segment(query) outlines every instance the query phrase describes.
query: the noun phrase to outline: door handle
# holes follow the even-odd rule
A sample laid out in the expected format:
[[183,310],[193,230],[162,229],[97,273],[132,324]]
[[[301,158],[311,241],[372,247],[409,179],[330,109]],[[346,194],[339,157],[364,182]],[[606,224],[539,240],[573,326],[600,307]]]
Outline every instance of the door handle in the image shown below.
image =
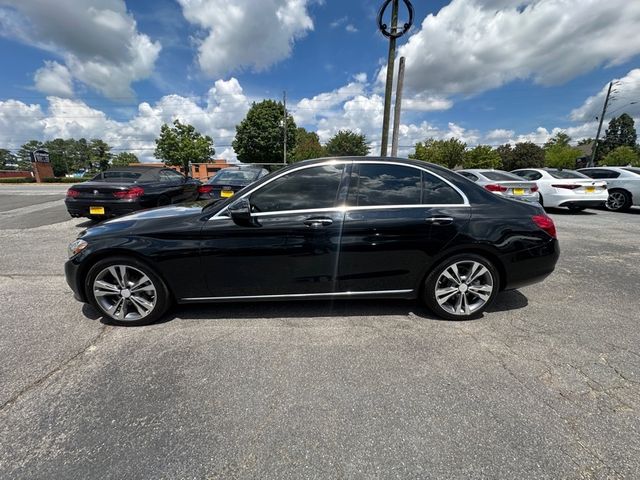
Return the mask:
[[452,217],[436,216],[434,217],[429,217],[425,219],[425,220],[433,225],[448,225],[452,224],[454,220]]
[[331,225],[333,222],[333,220],[329,218],[323,218],[310,218],[305,220],[304,223],[307,226],[314,229],[325,227]]

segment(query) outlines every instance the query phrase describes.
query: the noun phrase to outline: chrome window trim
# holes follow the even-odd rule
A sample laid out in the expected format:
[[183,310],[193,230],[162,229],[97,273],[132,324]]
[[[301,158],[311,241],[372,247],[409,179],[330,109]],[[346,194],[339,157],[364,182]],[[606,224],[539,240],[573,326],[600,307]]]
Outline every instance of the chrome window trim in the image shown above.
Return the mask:
[[[287,210],[271,212],[264,212],[254,213],[251,215],[257,217],[296,213],[327,212],[341,212],[363,210],[396,209],[401,208],[440,208],[445,207],[449,208],[453,207],[457,208],[462,207],[467,208],[471,206],[467,197],[462,190],[461,190],[446,179],[424,167],[404,163],[375,160],[356,161],[352,160],[330,160],[325,162],[309,165],[305,165],[283,172],[266,182],[244,193],[240,198],[245,198],[257,190],[265,186],[287,174],[305,169],[328,165],[357,164],[370,164],[399,165],[423,171],[437,178],[455,190],[463,198],[463,203],[449,204],[417,204],[395,205],[363,206],[348,206],[312,209]],[[210,218],[209,221],[221,218],[229,218],[226,214],[228,207],[225,207]]]
[[335,296],[346,297],[360,295],[397,294],[412,293],[414,289],[404,289],[400,290],[390,290],[368,291],[355,291],[320,293],[298,294],[285,294],[263,295],[237,296],[203,297],[195,297],[181,298],[180,301],[204,301],[227,300],[246,300],[290,298],[310,298],[314,297],[318,298],[327,297],[337,297]]

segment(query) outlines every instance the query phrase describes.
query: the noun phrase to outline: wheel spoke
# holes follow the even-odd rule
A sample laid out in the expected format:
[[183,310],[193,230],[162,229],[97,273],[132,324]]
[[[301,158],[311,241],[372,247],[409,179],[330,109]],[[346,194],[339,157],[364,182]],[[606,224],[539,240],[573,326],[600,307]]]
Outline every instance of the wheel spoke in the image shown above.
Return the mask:
[[152,309],[154,305],[143,298],[141,297],[132,295],[130,298],[133,301],[140,304],[144,309],[150,310]]
[[465,315],[469,315],[470,313],[470,309],[468,300],[466,292],[460,295],[463,299],[463,303],[464,313]]
[[124,288],[122,281],[117,270],[114,266],[108,268],[108,270],[117,283],[120,288]]
[[455,313],[458,314],[462,314],[463,312],[462,307],[464,294],[459,293],[454,309]]
[[150,279],[144,274],[134,285],[130,287],[130,292],[147,291],[156,291]]
[[459,292],[458,288],[454,287],[445,287],[447,288],[437,289],[436,292],[436,297],[439,304],[441,305],[451,299],[455,294]]
[[492,288],[488,286],[469,286],[469,292],[481,299],[485,302],[490,298],[490,295],[492,291]]
[[119,295],[120,290],[117,286],[102,280],[96,280],[95,285],[102,289],[113,293],[118,293]]
[[455,271],[454,272],[453,268],[455,265],[451,267],[444,271],[443,275],[452,282],[456,285],[460,285],[461,282],[458,275],[457,274],[457,266]]
[[143,308],[139,303],[137,303],[133,297],[130,297],[131,304],[135,307],[141,317],[143,317],[147,315],[148,313],[148,311]]
[[120,308],[122,304],[124,299],[123,298],[119,298],[117,302],[108,309],[112,314],[115,318],[121,319],[122,317]]
[[484,266],[478,263],[474,263],[473,267],[472,272],[467,279],[467,284],[471,284],[474,281],[481,276],[482,276],[488,272],[487,268]]

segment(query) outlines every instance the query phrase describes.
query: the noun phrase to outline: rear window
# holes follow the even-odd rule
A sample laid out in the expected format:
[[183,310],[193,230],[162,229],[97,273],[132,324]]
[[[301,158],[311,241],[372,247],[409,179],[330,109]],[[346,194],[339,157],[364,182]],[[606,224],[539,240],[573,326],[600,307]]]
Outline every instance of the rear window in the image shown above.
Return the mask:
[[567,170],[546,170],[553,178],[560,179],[564,179],[585,178],[589,178],[589,177],[578,172]]
[[623,168],[623,169],[630,172],[635,174],[640,175],[640,168],[626,167]]
[[260,170],[246,169],[248,170],[239,170],[223,169],[218,172],[211,180],[212,183],[225,182],[232,181],[251,182],[257,179],[260,172]]
[[126,183],[132,183],[139,179],[141,175],[140,173],[124,171],[107,171],[98,175],[91,180],[94,181],[106,181]]
[[523,179],[516,175],[507,172],[499,171],[482,171],[482,175],[491,180],[496,181],[520,181]]

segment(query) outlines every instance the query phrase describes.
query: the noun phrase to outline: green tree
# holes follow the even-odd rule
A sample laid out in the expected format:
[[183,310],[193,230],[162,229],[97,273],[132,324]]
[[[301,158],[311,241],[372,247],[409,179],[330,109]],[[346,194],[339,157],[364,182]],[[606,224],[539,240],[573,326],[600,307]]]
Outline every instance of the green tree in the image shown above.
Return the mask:
[[589,145],[594,142],[594,139],[589,137],[589,138],[580,139],[577,143],[578,147],[579,146]]
[[93,168],[97,168],[101,171],[105,170],[109,167],[111,158],[112,156],[110,152],[111,148],[107,143],[102,140],[98,139],[92,139],[89,144],[90,156],[90,161]]
[[576,168],[576,161],[583,156],[582,151],[567,144],[555,143],[545,149],[545,165],[549,167],[571,169]]
[[466,148],[467,144],[455,138],[451,138],[446,140],[427,139],[424,143],[418,142],[415,146],[415,152],[409,156],[409,158],[416,159],[441,165],[452,169],[459,165],[463,165]]
[[545,150],[553,146],[562,146],[566,147],[570,145],[571,137],[563,132],[558,132],[555,136],[551,137],[544,145]]
[[521,168],[541,168],[545,166],[545,150],[531,142],[519,142],[513,147],[510,145],[504,145],[497,148],[496,150],[502,159],[503,165],[503,169],[509,171]]
[[320,143],[319,138],[316,132],[308,132],[305,128],[301,127],[296,130],[296,146],[291,155],[290,160],[293,162],[322,157],[324,154],[324,150]]
[[111,163],[112,167],[120,167],[127,166],[133,163],[140,163],[138,158],[135,154],[128,152],[121,152],[113,157]]
[[182,166],[185,172],[189,172],[189,162],[206,162],[216,153],[213,144],[213,140],[208,136],[204,136],[197,131],[192,125],[182,123],[176,119],[171,127],[166,124],[162,125],[160,135],[156,141],[155,157],[163,160],[166,165],[175,166]]
[[[284,107],[282,103],[271,100],[265,100],[259,103],[253,103],[246,116],[236,128],[236,135],[232,145],[240,161],[247,163],[282,163],[284,152]],[[292,116],[288,114],[286,134],[288,151],[294,151],[296,146],[296,125]]]
[[609,124],[602,142],[598,145],[598,149],[595,160],[599,161],[603,158],[610,152],[621,146],[626,146],[636,149],[637,135],[633,118],[624,112],[621,116],[612,118]]
[[23,170],[31,170],[31,165],[30,152],[38,149],[43,148],[43,143],[37,140],[31,140],[21,146],[17,153],[18,161],[18,169]]
[[628,146],[620,146],[615,149],[606,155],[600,162],[601,165],[614,166],[631,166],[640,167],[640,156],[636,150]]
[[45,142],[43,146],[49,153],[50,161],[54,176],[61,177],[69,173],[68,160],[67,162],[69,141],[57,137],[56,139]]
[[499,153],[490,146],[486,145],[478,145],[472,149],[465,151],[463,164],[464,168],[487,168],[496,169],[502,167],[502,159]]
[[366,156],[369,152],[369,148],[364,134],[359,134],[356,132],[348,130],[340,130],[327,142],[324,148],[327,156]]
[[9,165],[13,165],[17,162],[17,158],[10,150],[4,149],[0,149],[0,169],[4,169],[9,168]]

